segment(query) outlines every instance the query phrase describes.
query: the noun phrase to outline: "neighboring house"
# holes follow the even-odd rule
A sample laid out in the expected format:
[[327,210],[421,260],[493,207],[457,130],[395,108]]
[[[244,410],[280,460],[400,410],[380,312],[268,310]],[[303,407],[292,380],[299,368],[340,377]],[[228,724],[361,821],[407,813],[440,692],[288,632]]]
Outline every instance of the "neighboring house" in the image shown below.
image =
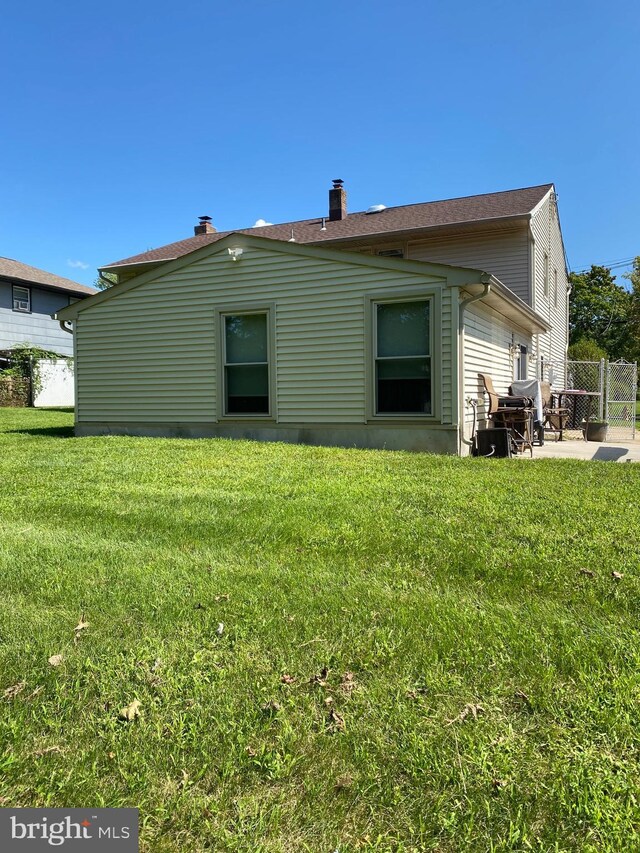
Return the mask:
[[73,348],[71,338],[51,316],[57,311],[96,292],[95,290],[72,281],[8,258],[0,258],[0,356],[16,344],[29,343],[43,349],[54,351],[62,355],[72,355]]
[[467,387],[477,388],[477,370],[489,370],[508,380],[518,368],[520,352],[529,352],[550,330],[550,323],[496,277],[481,270],[361,251],[268,238],[266,228],[204,240],[170,260],[150,259],[115,265],[121,281],[109,290],[57,312],[60,320],[74,328],[77,401],[76,430],[79,435],[122,433],[142,435],[226,436],[362,447],[382,447],[452,453],[468,452]]

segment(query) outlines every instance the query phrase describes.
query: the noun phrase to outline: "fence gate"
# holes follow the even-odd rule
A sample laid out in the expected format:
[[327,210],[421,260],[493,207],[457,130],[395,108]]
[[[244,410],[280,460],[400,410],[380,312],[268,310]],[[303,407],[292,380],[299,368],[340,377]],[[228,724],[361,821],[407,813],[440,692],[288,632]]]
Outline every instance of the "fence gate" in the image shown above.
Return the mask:
[[608,422],[607,441],[635,440],[636,418],[637,374],[637,364],[621,360],[614,362],[608,362],[606,368],[605,401],[604,419]]
[[592,420],[603,420],[608,423],[607,442],[635,440],[636,422],[635,414],[638,378],[637,373],[637,364],[623,361],[609,362],[604,360],[598,361],[555,360],[539,362],[539,378],[550,383],[554,390],[579,390],[587,394],[572,399],[570,415],[564,437],[570,439],[583,438],[583,430],[586,417]]

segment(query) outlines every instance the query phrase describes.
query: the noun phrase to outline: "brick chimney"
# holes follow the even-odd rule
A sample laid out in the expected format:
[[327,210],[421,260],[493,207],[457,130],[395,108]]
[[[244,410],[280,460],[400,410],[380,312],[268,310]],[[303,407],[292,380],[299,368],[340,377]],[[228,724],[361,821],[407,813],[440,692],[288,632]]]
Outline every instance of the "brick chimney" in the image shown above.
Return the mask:
[[343,185],[343,179],[333,179],[333,187],[329,192],[329,220],[334,221],[346,219],[347,215],[347,195]]
[[207,216],[198,216],[199,224],[194,227],[194,235],[197,236],[201,235],[208,234],[216,233],[216,229],[213,225],[211,221],[211,217]]

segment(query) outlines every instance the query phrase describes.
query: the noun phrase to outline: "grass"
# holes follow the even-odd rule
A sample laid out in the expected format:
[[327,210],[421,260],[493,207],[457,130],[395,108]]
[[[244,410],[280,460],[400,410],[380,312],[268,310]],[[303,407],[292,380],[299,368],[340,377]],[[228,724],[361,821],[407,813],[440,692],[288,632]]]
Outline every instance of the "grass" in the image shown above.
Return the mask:
[[[110,437],[74,439],[67,412],[0,409],[0,586],[0,803],[25,806],[139,806],[143,851],[517,851],[634,851],[640,849],[638,774],[640,715],[639,571],[640,483],[635,465],[546,460],[531,463],[211,440],[192,441]],[[141,715],[130,723],[119,719],[120,709],[137,699]]]

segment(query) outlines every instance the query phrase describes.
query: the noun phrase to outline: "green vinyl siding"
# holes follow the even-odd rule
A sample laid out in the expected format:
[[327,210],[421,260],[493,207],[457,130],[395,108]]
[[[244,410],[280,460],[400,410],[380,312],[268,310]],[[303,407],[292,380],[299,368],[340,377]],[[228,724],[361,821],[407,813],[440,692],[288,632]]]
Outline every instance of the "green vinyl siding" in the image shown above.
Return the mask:
[[366,345],[366,294],[438,293],[439,316],[433,318],[438,330],[438,351],[434,353],[434,392],[443,423],[451,422],[452,392],[451,294],[442,266],[432,275],[427,264],[423,274],[407,261],[408,271],[400,270],[400,261],[380,266],[340,259],[339,251],[299,251],[287,244],[272,250],[249,240],[241,260],[231,263],[226,249],[199,255],[192,262],[169,269],[81,311],[76,322],[79,423],[214,423],[221,411],[219,365],[221,329],[216,325],[216,312],[229,313],[260,303],[271,303],[274,314],[274,411],[280,424],[361,424],[366,422],[370,354]]

